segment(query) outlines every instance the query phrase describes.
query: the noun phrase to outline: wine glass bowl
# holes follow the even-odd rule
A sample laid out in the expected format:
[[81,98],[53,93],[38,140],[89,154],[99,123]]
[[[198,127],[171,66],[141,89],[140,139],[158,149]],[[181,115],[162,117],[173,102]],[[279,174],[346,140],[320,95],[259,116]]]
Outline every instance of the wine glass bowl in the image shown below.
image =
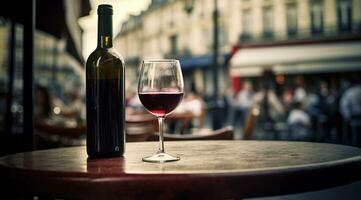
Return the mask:
[[176,161],[180,159],[179,157],[173,156],[166,154],[164,150],[163,129],[163,124],[164,118],[174,110],[179,104],[183,98],[184,86],[182,73],[179,62],[178,60],[168,59],[161,59],[157,60],[144,60],[141,67],[138,86],[138,93],[140,101],[147,110],[158,118],[159,126],[159,150],[155,155],[143,158],[143,161],[150,162],[163,162]]
[[164,117],[176,108],[181,100],[183,96],[183,92],[142,92],[144,93],[139,93],[139,96],[142,103],[147,110],[154,115],[158,117]]

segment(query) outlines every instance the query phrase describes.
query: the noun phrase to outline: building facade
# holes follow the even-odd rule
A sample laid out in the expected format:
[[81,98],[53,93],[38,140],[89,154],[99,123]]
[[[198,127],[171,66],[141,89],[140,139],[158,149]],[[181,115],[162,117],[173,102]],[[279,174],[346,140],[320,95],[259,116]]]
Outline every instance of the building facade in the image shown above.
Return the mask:
[[[233,78],[259,76],[265,68],[275,69],[277,73],[298,73],[311,72],[315,67],[318,71],[359,70],[361,66],[357,58],[360,53],[361,12],[361,0],[223,0],[218,2],[219,16],[219,41],[220,51],[222,55],[236,52],[232,58],[229,67],[221,58],[221,69],[219,75],[221,92],[230,84],[229,77]],[[180,58],[182,66],[187,89],[195,89],[210,95],[212,91],[211,61],[213,38],[213,28],[212,17],[214,6],[213,1],[205,0],[193,0],[192,12],[187,12],[185,1],[177,0],[153,0],[148,9],[137,16],[130,16],[128,20],[122,24],[122,28],[115,40],[115,45],[126,59],[129,85],[134,87],[140,60],[150,58]],[[329,52],[339,52],[344,52],[335,60],[331,60],[335,55]],[[283,59],[289,57],[288,52],[293,52],[296,58]],[[238,51],[232,51],[233,46],[237,46]],[[304,55],[304,62],[301,55]]]
[[[199,92],[205,92],[209,94],[212,92],[212,87],[209,83],[212,76],[210,70],[213,40],[212,31],[213,31],[212,14],[214,5],[210,1],[204,0],[198,0],[194,1],[192,12],[187,12],[185,8],[185,1],[177,0],[153,0],[147,10],[136,16],[130,16],[128,20],[122,24],[122,28],[115,40],[115,46],[125,58],[127,69],[128,89],[133,90],[137,80],[137,73],[141,59],[162,58],[175,58],[181,60],[187,90],[196,90]],[[220,24],[220,48],[222,53],[228,52],[232,44],[228,39],[226,20],[228,7],[232,1],[227,0],[219,4],[219,8],[221,12],[219,20]],[[192,58],[200,58],[197,60],[189,60]],[[224,79],[221,72],[219,78]]]
[[334,0],[278,1],[243,1],[242,11],[238,18],[240,30],[240,38],[239,49],[232,58],[230,62],[230,75],[232,79],[233,87],[237,92],[240,88],[242,78],[261,76],[266,71],[272,71],[277,77],[278,82],[276,87],[286,88],[293,84],[297,75],[307,79],[307,87],[312,90],[317,88],[320,81],[325,81],[335,86],[340,84],[340,80],[360,73],[361,69],[361,11],[361,1],[351,0]]

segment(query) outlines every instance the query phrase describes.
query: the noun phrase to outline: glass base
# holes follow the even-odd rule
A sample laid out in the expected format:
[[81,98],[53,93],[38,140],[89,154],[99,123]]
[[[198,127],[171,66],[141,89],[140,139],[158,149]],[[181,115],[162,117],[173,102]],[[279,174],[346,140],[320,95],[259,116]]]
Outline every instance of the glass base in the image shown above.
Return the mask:
[[180,160],[180,157],[176,156],[172,156],[168,154],[164,153],[158,153],[156,154],[151,156],[145,157],[144,157],[141,159],[145,162],[154,162],[156,163],[171,162]]

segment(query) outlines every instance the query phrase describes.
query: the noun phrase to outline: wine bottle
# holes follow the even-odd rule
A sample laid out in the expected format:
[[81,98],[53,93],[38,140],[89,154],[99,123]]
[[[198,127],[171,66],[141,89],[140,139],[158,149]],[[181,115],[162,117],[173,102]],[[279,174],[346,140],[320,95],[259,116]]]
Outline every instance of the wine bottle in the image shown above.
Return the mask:
[[125,138],[125,97],[124,93],[125,87],[125,68],[123,58],[117,53],[112,44],[112,18],[113,10],[111,5],[101,4],[98,8],[98,42],[97,47],[90,55],[86,63],[86,96],[87,118],[87,135],[86,139],[87,153],[90,158],[95,157],[109,157],[122,156],[124,152]]

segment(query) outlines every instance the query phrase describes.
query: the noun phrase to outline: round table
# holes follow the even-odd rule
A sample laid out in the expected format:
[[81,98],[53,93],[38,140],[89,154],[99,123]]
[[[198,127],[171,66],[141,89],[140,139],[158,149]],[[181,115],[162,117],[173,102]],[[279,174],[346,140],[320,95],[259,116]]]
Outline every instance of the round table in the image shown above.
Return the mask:
[[182,141],[182,142],[165,142],[167,152],[181,157],[181,161],[168,163],[146,163],[141,161],[141,157],[154,153],[158,144],[154,142],[126,143],[126,155],[122,158],[92,159],[87,158],[85,147],[77,147],[28,152],[11,155],[0,158],[0,171],[2,188],[11,187],[19,190],[16,194],[66,198],[93,199],[147,199],[151,198],[164,199],[219,199],[253,197],[286,194],[324,189],[356,181],[361,179],[361,149],[347,146],[330,144],[299,142],[265,141]]

